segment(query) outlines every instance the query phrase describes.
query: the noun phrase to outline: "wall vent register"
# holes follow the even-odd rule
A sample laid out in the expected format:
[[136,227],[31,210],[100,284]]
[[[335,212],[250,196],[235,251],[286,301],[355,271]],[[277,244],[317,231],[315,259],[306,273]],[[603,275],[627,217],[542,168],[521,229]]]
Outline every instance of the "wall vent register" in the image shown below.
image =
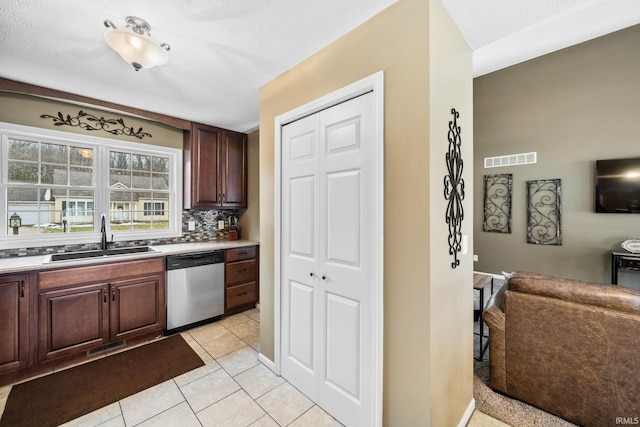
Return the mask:
[[484,167],[487,168],[510,166],[528,164],[533,164],[537,163],[537,152],[530,152],[528,153],[512,154],[508,155],[492,157],[488,157],[484,158]]

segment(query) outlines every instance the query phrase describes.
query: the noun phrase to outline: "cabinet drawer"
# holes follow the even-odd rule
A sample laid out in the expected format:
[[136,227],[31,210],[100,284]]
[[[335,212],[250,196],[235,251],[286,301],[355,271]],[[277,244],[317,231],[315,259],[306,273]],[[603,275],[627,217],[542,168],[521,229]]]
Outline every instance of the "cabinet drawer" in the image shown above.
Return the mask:
[[225,284],[229,285],[231,284],[257,280],[256,279],[256,264],[255,260],[249,260],[247,261],[243,261],[231,263],[225,265]]
[[640,270],[640,258],[622,257],[620,257],[619,263],[619,267],[627,269],[638,270]]
[[232,262],[246,260],[250,259],[254,259],[256,255],[256,246],[251,246],[249,247],[243,247],[232,249],[226,250],[226,259],[225,257],[226,262]]
[[256,282],[251,282],[244,284],[227,288],[226,291],[226,300],[228,309],[232,308],[246,304],[256,302]]

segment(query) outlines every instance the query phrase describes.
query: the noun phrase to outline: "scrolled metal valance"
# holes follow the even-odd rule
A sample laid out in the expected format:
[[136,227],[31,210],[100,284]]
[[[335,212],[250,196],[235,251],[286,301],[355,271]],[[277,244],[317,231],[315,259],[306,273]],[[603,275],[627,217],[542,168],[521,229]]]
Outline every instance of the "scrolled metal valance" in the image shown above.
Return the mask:
[[74,118],[68,114],[65,117],[62,112],[58,112],[57,116],[45,114],[39,116],[44,119],[52,119],[55,126],[65,126],[78,127],[84,130],[91,131],[103,131],[113,135],[122,136],[129,136],[141,139],[147,137],[152,138],[151,134],[144,132],[141,126],[137,131],[132,127],[127,127],[124,122],[124,118],[108,119],[102,117],[98,117],[87,113],[80,110]]

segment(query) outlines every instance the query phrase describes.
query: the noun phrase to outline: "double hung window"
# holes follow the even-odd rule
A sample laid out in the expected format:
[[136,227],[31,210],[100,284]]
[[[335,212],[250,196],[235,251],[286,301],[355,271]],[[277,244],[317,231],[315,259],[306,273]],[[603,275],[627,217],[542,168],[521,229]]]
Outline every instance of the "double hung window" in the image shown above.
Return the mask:
[[2,139],[0,195],[6,227],[0,227],[0,247],[23,247],[37,242],[36,246],[79,243],[96,240],[95,233],[100,231],[100,218],[103,213],[108,217],[108,232],[117,240],[159,238],[181,235],[181,199],[182,153],[179,149],[86,136],[0,123],[0,131]]

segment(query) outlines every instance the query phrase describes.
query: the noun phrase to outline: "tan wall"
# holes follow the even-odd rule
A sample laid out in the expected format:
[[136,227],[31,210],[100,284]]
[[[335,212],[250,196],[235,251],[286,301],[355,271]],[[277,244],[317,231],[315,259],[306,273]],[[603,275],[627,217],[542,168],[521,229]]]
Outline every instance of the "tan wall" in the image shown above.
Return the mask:
[[260,239],[260,200],[259,153],[259,141],[260,135],[259,130],[248,134],[247,166],[248,170],[248,197],[248,207],[241,215],[238,223],[242,239],[247,239],[257,241]]
[[[11,123],[47,129],[93,136],[175,148],[182,148],[183,138],[183,131],[160,123],[125,115],[119,112],[105,111],[85,106],[32,96],[4,92],[0,92],[0,122]],[[114,135],[101,130],[90,131],[74,126],[56,126],[54,121],[50,118],[41,118],[41,115],[48,115],[57,117],[59,112],[64,116],[76,117],[81,110],[98,118],[113,119],[123,119],[126,127],[132,127],[136,133],[142,127],[142,132],[149,133],[151,137],[138,138],[133,136],[119,135]],[[83,122],[90,123],[84,118]]]
[[[629,237],[640,237],[640,214],[594,214],[595,160],[609,158],[640,157],[640,95],[640,57],[637,53],[640,36],[640,25],[474,79],[475,149],[474,191],[475,195],[475,250],[479,257],[476,269],[491,272],[522,270],[534,271],[587,280],[610,282],[610,249]],[[527,244],[526,180],[561,178],[563,242],[561,246],[546,246]],[[484,174],[513,173],[513,210],[511,234],[482,232]],[[538,151],[538,164],[488,169],[483,168],[483,157],[525,152]],[[626,272],[619,283],[640,289],[640,275]]]
[[[472,280],[473,268],[473,126],[474,120],[472,94],[472,61],[471,50],[438,0],[430,0],[430,80],[431,84],[430,103],[430,170],[429,175],[430,231],[430,292],[431,422],[431,426],[455,426],[471,401],[473,394],[473,318]],[[449,229],[444,219],[448,204],[443,194],[444,188],[443,177],[449,174],[444,160],[449,147],[448,133],[449,122],[453,120],[452,107],[460,113],[456,123],[460,127],[461,147],[465,190],[463,202],[464,216],[461,231],[468,239],[469,245],[468,254],[457,253],[461,264],[453,270],[450,266],[453,258],[448,251]]]
[[[430,4],[421,0],[401,0],[388,9],[263,87],[260,93],[260,130],[261,353],[273,360],[274,354],[274,223],[274,117],[381,70],[385,73],[385,144],[384,353],[384,425],[391,426],[455,425],[471,400],[471,321],[471,287],[451,283],[464,281],[466,271],[470,280],[471,262],[467,256],[460,270],[453,272],[448,263],[433,265],[430,244],[432,228],[431,211],[438,229],[445,228],[442,189],[444,155],[442,151],[435,176],[430,170],[429,66]],[[454,55],[466,57],[466,62],[455,64],[466,68],[463,78],[468,90],[460,107],[468,111],[467,128],[471,128],[470,52],[462,53],[460,36],[456,34]],[[438,27],[449,35],[452,31],[451,23],[438,1],[434,0],[434,20],[444,18]],[[435,310],[439,317],[434,319],[432,298],[442,298],[445,308]],[[434,102],[439,109],[446,103],[445,119],[451,106],[442,98]],[[447,250],[446,239],[438,245],[438,260]],[[430,189],[431,178],[441,184],[432,194]],[[447,141],[440,127],[436,138]],[[446,370],[432,378],[433,368]],[[439,69],[438,82],[446,80]],[[434,326],[435,322],[449,325],[443,328]],[[452,96],[454,101],[460,101],[459,92]],[[434,279],[442,281],[434,286]],[[437,275],[432,268],[441,270]]]

